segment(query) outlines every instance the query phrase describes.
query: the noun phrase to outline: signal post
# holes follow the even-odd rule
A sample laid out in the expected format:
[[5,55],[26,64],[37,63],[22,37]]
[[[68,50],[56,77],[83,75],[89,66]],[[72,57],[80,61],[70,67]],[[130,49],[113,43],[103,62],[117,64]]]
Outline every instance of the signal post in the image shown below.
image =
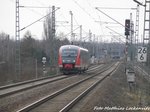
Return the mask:
[[131,88],[135,89],[135,83],[136,85],[135,80],[135,78],[134,65],[133,66],[134,62],[134,55],[135,57],[134,53],[135,54],[134,52],[135,50],[133,46],[133,40],[132,42],[133,38],[133,34],[134,34],[133,28],[132,15],[131,13],[130,19],[126,19],[125,22],[125,27],[126,43],[126,62],[125,71],[127,78],[127,83],[128,81],[130,91],[133,89]]

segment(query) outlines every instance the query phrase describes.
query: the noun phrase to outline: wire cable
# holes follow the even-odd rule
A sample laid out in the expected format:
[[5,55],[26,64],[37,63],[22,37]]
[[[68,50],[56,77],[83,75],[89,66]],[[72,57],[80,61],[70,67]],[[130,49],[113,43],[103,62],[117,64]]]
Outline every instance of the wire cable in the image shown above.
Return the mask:
[[80,8],[90,17],[95,21],[95,18],[92,17],[90,13],[89,13],[82,7],[81,6],[76,0],[73,0],[76,5]]
[[[42,19],[46,17],[50,14],[53,12],[51,12],[46,15],[37,20],[30,24],[24,27],[20,30],[18,31],[21,31],[27,28],[28,27],[29,27]],[[56,11],[61,8],[58,8],[54,11]]]
[[122,10],[136,10],[138,8],[121,8],[117,7],[119,8],[109,7],[97,7],[100,9],[112,9],[110,10],[114,9],[112,10],[119,10],[117,9]]
[[[70,31],[69,33],[64,36],[66,37],[70,34],[72,33]],[[80,26],[75,29],[72,31],[76,31],[79,27],[80,29]]]
[[124,25],[113,18],[111,17],[107,14],[102,11],[97,7],[94,9],[96,9],[100,12],[103,13],[103,14],[111,19],[122,26],[125,27]]
[[[122,35],[117,32],[106,26],[106,28],[114,32],[122,37],[126,39],[126,37]],[[129,39],[128,38],[128,40],[129,40]]]

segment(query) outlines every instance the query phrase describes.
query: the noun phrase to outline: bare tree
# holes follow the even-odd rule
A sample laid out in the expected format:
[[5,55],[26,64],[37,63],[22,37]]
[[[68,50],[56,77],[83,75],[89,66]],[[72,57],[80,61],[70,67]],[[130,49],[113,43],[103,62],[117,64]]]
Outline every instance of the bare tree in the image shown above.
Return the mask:
[[[51,13],[49,15],[49,16],[46,17],[43,25],[44,27],[44,36],[46,40],[48,39],[52,40],[52,31],[53,33],[52,28],[52,17]],[[50,8],[48,13],[51,12],[51,9]]]
[[[11,80],[9,79],[13,80],[14,72],[14,49],[15,43],[14,41],[10,39],[9,35],[3,32],[1,33],[0,34],[0,82],[3,83],[3,82],[6,83],[9,81]],[[11,75],[8,74],[12,73],[11,74]]]

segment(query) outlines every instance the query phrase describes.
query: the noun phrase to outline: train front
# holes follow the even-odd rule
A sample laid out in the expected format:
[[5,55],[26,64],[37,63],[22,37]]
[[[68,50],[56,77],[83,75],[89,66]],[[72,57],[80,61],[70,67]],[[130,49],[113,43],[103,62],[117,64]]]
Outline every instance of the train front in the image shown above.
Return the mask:
[[68,45],[64,46],[62,46],[59,51],[59,63],[58,61],[59,65],[60,71],[64,73],[65,74],[73,73],[78,72],[78,68],[77,70],[76,65],[78,60],[79,48],[74,46]]

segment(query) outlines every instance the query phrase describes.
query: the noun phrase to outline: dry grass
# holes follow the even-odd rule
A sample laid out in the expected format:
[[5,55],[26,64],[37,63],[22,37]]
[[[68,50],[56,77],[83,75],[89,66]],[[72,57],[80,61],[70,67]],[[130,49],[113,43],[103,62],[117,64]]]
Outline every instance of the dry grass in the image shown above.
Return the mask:
[[[116,107],[118,108],[123,107],[123,108],[130,107],[146,107],[146,106],[150,107],[150,88],[149,83],[138,74],[137,73],[136,80],[136,87],[130,91],[126,78],[126,76],[124,72],[124,65],[122,64],[118,71],[113,75],[101,84],[96,90],[92,92],[92,95],[90,95],[89,94],[87,103],[82,106],[81,112],[93,112],[91,111],[97,112],[106,111],[102,110],[94,110],[94,108],[95,106],[100,107]],[[142,112],[144,111],[139,110],[135,112]],[[123,111],[127,112],[127,110],[123,110],[120,112],[125,112]],[[115,109],[113,112],[117,112]],[[119,109],[118,112],[119,112],[121,111]],[[132,112],[131,110],[128,112]],[[145,110],[144,112],[146,112]]]

